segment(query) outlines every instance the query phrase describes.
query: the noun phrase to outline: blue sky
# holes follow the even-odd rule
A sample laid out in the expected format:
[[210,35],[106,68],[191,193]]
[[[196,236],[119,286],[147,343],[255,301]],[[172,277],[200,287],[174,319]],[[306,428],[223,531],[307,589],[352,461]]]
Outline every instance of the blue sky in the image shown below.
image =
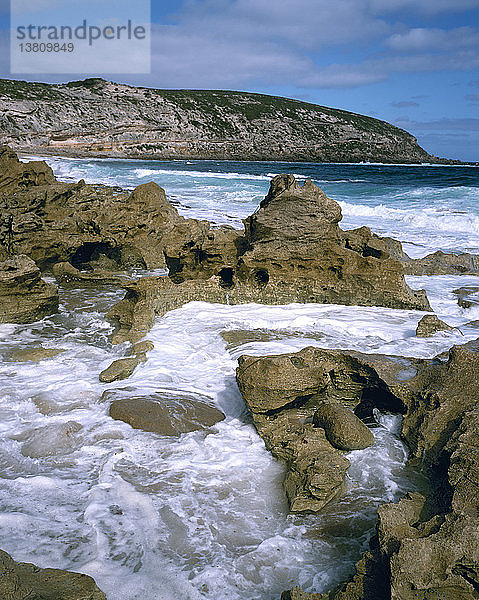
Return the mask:
[[[280,95],[370,115],[389,121],[413,133],[425,149],[435,155],[466,160],[479,160],[479,0],[152,0],[152,73],[148,75],[115,75],[110,78],[127,83],[163,88],[234,89]],[[8,56],[9,2],[0,0],[0,76],[10,78]],[[55,82],[76,79],[80,76],[37,76],[19,78]],[[37,5],[48,4],[50,0],[35,0]],[[73,5],[81,0],[68,0]]]

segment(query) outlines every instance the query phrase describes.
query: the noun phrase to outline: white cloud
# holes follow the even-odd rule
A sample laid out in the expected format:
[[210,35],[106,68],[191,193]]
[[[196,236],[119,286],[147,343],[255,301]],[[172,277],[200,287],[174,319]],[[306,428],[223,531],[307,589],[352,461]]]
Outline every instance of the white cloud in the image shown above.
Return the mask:
[[386,44],[390,49],[400,52],[413,52],[436,49],[443,51],[470,47],[475,48],[479,47],[479,35],[472,27],[463,27],[450,30],[439,29],[435,28],[413,28],[403,33],[396,33],[386,39]]
[[371,0],[370,4],[372,11],[381,14],[391,13],[401,11],[410,11],[421,14],[428,15],[438,14],[446,12],[462,12],[473,9],[479,8],[479,0]]

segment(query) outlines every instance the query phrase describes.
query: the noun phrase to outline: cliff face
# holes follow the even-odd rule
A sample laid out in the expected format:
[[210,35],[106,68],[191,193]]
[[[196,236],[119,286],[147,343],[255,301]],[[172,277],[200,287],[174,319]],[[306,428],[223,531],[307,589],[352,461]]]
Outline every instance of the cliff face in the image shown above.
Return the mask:
[[18,149],[55,152],[65,154],[167,159],[173,158],[339,162],[421,162],[435,160],[419,146],[412,135],[383,121],[353,113],[283,98],[242,92],[195,90],[160,90],[132,87],[96,79],[57,85],[7,80],[0,80],[0,141]]

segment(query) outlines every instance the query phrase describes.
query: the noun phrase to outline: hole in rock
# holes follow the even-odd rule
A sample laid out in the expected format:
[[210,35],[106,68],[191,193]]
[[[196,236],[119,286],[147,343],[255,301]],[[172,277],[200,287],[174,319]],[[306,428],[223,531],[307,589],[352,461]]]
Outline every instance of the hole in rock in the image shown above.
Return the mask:
[[232,268],[224,267],[219,271],[218,275],[220,278],[220,286],[228,289],[234,286],[233,278],[234,274],[234,270]]
[[267,270],[265,269],[258,269],[254,274],[254,278],[256,282],[259,286],[265,286],[269,281],[269,274]]
[[71,257],[70,262],[75,268],[82,269],[88,263],[98,261],[105,257],[119,266],[122,262],[122,258],[121,249],[105,242],[86,242],[77,249]]

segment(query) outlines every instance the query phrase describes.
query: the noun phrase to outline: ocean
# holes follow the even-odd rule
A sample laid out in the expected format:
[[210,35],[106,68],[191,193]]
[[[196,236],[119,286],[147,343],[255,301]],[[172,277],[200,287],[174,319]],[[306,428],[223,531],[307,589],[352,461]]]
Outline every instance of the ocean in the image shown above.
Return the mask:
[[[382,414],[373,448],[349,453],[348,492],[318,515],[290,516],[281,485],[285,466],[273,459],[254,429],[233,377],[240,354],[260,355],[289,352],[308,346],[349,349],[403,356],[432,357],[454,345],[478,338],[479,307],[460,308],[452,290],[465,285],[479,285],[479,276],[407,277],[412,288],[425,288],[438,316],[459,329],[417,339],[414,331],[424,312],[338,305],[230,306],[193,302],[158,319],[148,337],[156,345],[130,379],[106,385],[98,383],[99,372],[128,351],[128,345],[112,346],[108,338],[112,328],[103,315],[123,294],[114,288],[60,289],[61,313],[29,325],[0,325],[0,547],[22,561],[91,574],[110,600],[218,600],[279,600],[282,591],[298,584],[308,591],[324,592],[350,576],[375,527],[377,505],[399,499],[408,490],[424,490],[428,482],[406,463],[407,449],[399,438],[400,416]],[[273,174],[292,172],[301,180],[308,176],[343,207],[343,229],[367,225],[375,232],[400,239],[409,255],[417,258],[435,250],[479,252],[479,169],[470,167],[407,166],[171,161],[91,160],[50,157],[46,159],[61,180],[100,183],[128,188],[150,181],[159,183],[182,215],[240,227],[241,220],[253,212],[266,193]],[[172,438],[140,431],[109,417],[105,389],[140,398],[159,392],[199,397],[221,408],[227,418],[207,432],[199,431]],[[18,352],[42,346],[62,350],[57,356],[37,363],[22,360]],[[237,344],[227,343],[221,332],[240,331]]]

